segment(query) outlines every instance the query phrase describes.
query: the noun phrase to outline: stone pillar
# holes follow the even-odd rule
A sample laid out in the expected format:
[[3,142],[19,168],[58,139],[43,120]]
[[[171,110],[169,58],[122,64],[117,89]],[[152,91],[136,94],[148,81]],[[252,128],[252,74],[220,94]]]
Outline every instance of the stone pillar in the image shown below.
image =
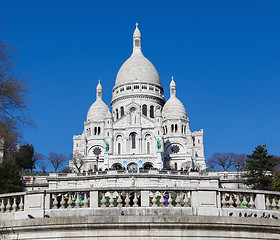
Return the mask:
[[31,215],[36,218],[43,218],[45,208],[44,210],[44,208],[46,205],[44,197],[45,197],[43,192],[33,192],[31,193],[27,193],[24,197],[24,210],[26,213]]
[[265,202],[265,194],[256,194],[255,203],[255,205],[256,209],[260,210],[264,210],[266,209]]
[[99,199],[98,195],[98,191],[90,191],[90,208],[98,208]]
[[107,168],[109,168],[109,162],[108,153],[104,153],[104,164],[103,165],[104,169]]
[[149,207],[150,202],[149,191],[141,191],[141,207]]
[[160,171],[163,167],[163,160],[162,153],[159,151],[157,151],[157,167]]

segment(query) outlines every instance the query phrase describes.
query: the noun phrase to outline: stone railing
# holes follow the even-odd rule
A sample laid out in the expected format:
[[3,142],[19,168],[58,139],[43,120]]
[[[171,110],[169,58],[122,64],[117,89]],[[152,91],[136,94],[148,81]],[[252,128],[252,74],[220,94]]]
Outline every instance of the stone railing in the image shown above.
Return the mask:
[[57,191],[51,194],[51,208],[55,209],[70,208],[83,208],[92,207],[94,208],[99,207],[103,208],[108,207],[190,207],[190,197],[191,191],[185,190],[181,190],[169,189],[167,192],[166,189],[142,190],[130,190],[126,188],[111,189],[101,188],[103,189],[92,191]]
[[95,172],[91,171],[82,172],[78,173],[50,173],[48,177],[55,178],[77,177],[86,176],[107,175],[113,175],[134,174],[145,174],[152,175],[150,174],[169,175],[176,175],[201,176],[221,176],[216,173],[218,172],[194,172],[182,171],[164,170],[152,169],[148,170],[144,169],[139,169],[141,170],[117,170],[99,171]]
[[0,196],[0,209],[1,213],[10,212],[23,211],[24,209],[24,198],[26,193],[25,192],[21,192],[21,193],[2,194]]
[[[21,193],[7,194],[0,195],[0,219],[4,217],[10,219],[16,218],[18,219],[30,217],[42,218],[53,214],[57,215],[78,214],[90,214],[95,215],[97,210],[107,209],[105,214],[110,215],[110,209],[128,209],[139,209],[150,214],[158,209],[164,214],[164,209],[168,210],[168,214],[177,213],[185,215],[195,215],[249,217],[271,217],[276,218],[280,217],[280,193],[266,191],[262,191],[241,189],[229,189],[198,187],[191,188],[187,187],[162,188],[156,187],[116,187],[114,188],[105,187],[101,188],[93,188],[40,190]],[[64,208],[68,212],[61,212]]]

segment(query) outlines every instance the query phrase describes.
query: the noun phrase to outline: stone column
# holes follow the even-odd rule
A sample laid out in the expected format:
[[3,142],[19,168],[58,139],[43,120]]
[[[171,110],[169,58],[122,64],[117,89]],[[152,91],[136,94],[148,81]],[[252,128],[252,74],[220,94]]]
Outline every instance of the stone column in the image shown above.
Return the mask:
[[98,196],[98,191],[90,191],[90,208],[98,208],[99,199]]
[[255,205],[256,209],[260,210],[264,210],[266,209],[265,202],[265,194],[256,194],[255,203]]
[[150,201],[149,195],[149,191],[141,191],[141,207],[149,207]]

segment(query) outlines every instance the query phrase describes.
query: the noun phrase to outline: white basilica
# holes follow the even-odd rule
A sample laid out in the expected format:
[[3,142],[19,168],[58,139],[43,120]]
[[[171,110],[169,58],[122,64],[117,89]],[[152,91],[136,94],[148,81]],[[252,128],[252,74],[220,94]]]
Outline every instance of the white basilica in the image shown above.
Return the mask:
[[[112,90],[112,99],[111,101],[112,113],[106,104],[102,101],[102,87],[99,81],[96,90],[96,101],[91,105],[84,123],[84,130],[82,134],[73,136],[73,155],[78,154],[82,157],[83,161],[82,170],[111,169],[109,168],[117,169],[126,168],[130,169],[149,168],[167,169],[171,168],[176,170],[198,168],[200,171],[206,169],[203,144],[203,130],[199,131],[191,132],[189,126],[189,120],[184,106],[176,95],[176,85],[172,77],[170,85],[170,99],[166,102],[163,96],[164,91],[157,71],[153,65],[143,54],[141,48],[141,35],[137,25],[133,35],[133,50],[132,54],[124,63],[121,67],[117,75],[114,88]],[[71,160],[69,166],[75,171],[75,167]]]

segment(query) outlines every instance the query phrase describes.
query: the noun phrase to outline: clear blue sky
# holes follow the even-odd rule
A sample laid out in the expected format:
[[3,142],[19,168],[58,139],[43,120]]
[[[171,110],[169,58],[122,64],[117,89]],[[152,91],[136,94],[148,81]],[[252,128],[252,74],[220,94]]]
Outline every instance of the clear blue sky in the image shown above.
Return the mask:
[[88,1],[12,1],[0,1],[0,12],[1,38],[14,43],[18,46],[17,72],[28,74],[31,102],[30,107],[33,119],[38,127],[34,130],[25,128],[24,135],[25,141],[33,144],[37,152],[46,154],[50,151],[68,154],[72,152],[72,135],[81,134],[88,109],[95,99],[95,89],[100,77],[103,88],[105,102],[109,105],[116,75],[123,62],[130,56],[132,49],[132,35],[137,21],[141,30],[143,54],[156,66],[165,90],[165,98],[169,99],[169,85],[172,74],[177,85],[177,96],[185,105],[190,122],[191,131],[204,129],[204,139],[205,155],[207,159],[215,152],[251,153],[254,147],[265,142],[270,153],[280,156],[280,106],[279,93],[280,85],[280,1]]

